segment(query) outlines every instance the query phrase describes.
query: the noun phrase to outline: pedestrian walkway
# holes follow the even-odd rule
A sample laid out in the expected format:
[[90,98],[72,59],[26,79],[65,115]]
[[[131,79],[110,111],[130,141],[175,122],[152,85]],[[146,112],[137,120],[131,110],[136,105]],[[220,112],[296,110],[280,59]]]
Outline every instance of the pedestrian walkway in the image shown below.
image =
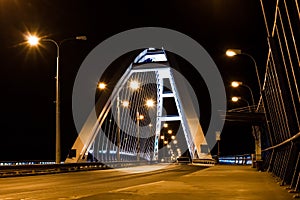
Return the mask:
[[[267,172],[260,172],[248,165],[217,165],[217,166],[198,171],[180,178],[180,181],[184,182],[192,187],[188,188],[194,188],[193,190],[200,199],[207,199],[238,200],[242,199],[245,200],[282,200],[293,199],[294,194],[288,193],[287,186],[281,186],[277,183],[275,178],[271,174]],[[195,194],[192,195],[195,197]]]
[[[288,193],[287,186],[281,186],[271,174],[267,172],[261,172],[249,165],[218,165],[200,170],[198,170],[200,166],[192,166],[182,165],[179,167],[174,166],[169,168],[163,173],[167,175],[155,174],[143,176],[144,180],[150,179],[151,181],[140,183],[138,185],[138,179],[128,187],[124,187],[96,196],[103,199],[132,199],[136,200],[140,199],[147,200],[163,200],[167,199],[190,200],[196,200],[200,199],[209,200],[292,200],[295,194]],[[191,173],[181,174],[184,171],[191,171]],[[196,169],[190,169],[194,167]]]

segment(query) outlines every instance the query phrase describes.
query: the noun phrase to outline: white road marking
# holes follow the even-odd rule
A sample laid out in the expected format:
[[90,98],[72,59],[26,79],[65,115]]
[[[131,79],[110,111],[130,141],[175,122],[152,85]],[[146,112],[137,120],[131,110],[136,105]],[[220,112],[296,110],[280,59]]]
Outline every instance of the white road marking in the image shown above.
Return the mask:
[[132,189],[140,187],[153,185],[158,184],[165,182],[166,181],[156,181],[158,182],[154,182],[143,184],[132,186],[118,189],[110,191],[111,192],[118,192]]

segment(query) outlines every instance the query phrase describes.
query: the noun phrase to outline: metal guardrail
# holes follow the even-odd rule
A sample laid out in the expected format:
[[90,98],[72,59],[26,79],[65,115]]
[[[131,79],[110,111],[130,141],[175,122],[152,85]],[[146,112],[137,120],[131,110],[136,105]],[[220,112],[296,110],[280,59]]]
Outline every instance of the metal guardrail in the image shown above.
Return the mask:
[[288,143],[292,142],[300,137],[300,132],[296,134],[290,138],[278,144],[267,148],[262,150],[262,152],[271,150],[276,148],[281,147],[284,145],[288,144]]
[[37,175],[48,174],[61,173],[81,171],[96,170],[102,170],[116,168],[121,168],[125,167],[145,165],[149,163],[147,162],[140,162],[133,161],[129,162],[118,162],[102,163],[98,162],[82,163],[73,163],[51,164],[36,164],[14,165],[1,165],[0,168],[0,178],[3,177],[26,176],[31,175]]

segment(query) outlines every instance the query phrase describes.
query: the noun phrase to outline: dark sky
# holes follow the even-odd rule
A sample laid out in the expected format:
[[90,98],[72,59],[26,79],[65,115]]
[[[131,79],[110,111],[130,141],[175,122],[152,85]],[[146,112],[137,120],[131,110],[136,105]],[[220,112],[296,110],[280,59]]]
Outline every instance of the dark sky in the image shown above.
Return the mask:
[[[133,28],[151,26],[168,28],[179,31],[191,37],[204,47],[212,57],[219,69],[226,85],[233,80],[241,80],[253,89],[256,101],[258,100],[257,83],[253,64],[249,58],[242,56],[235,58],[227,58],[224,54],[227,48],[241,48],[253,56],[256,60],[262,77],[264,73],[267,51],[266,33],[259,0],[194,0],[152,1],[112,0],[108,1],[94,0],[0,0],[0,48],[1,104],[1,125],[0,160],[18,160],[23,159],[54,160],[55,152],[55,61],[55,48],[53,44],[44,44],[43,48],[35,49],[28,49],[24,43],[26,32],[35,32],[42,36],[46,36],[57,41],[78,35],[87,35],[88,41],[68,41],[61,46],[61,118],[62,140],[62,158],[64,159],[68,151],[71,147],[77,135],[73,124],[71,103],[73,83],[79,68],[84,59],[92,49],[104,40],[120,32]],[[253,147],[245,148],[247,141],[251,140],[247,126],[226,125],[224,129],[224,142],[221,146],[226,154],[250,152]],[[234,91],[228,87],[226,87],[228,97],[234,94],[242,96],[250,100],[249,92],[244,88]],[[236,137],[239,142],[233,143],[232,137]],[[238,106],[228,103],[230,109]]]

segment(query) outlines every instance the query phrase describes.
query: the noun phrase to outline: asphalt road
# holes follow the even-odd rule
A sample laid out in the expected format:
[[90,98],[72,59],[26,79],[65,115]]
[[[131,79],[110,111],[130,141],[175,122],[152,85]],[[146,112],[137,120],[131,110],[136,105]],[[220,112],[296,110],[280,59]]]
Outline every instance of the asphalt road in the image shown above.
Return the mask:
[[[143,199],[152,199],[157,195],[160,197],[160,193],[167,194],[167,190],[170,186],[168,182],[176,180],[183,176],[195,172],[204,168],[185,165],[172,165],[160,165],[128,168],[91,171],[74,172],[58,174],[18,177],[4,178],[0,179],[0,200],[11,200],[16,199],[20,200],[55,199],[102,199],[142,199],[141,196],[144,196]],[[147,195],[144,195],[149,192],[152,194],[154,190],[156,195]],[[138,190],[142,192],[139,194],[135,193]]]
[[72,199],[87,200],[103,200],[107,199],[112,200],[118,199],[119,200],[189,200],[193,199],[218,200],[285,200],[292,199],[293,194],[287,192],[286,186],[280,186],[272,176],[267,172],[260,172],[248,165],[244,166],[230,165],[218,165],[204,169],[198,166],[180,165],[160,165],[126,168],[118,170],[116,169],[74,172],[33,176],[0,178],[0,200],[34,200],[49,199],[68,200]]

